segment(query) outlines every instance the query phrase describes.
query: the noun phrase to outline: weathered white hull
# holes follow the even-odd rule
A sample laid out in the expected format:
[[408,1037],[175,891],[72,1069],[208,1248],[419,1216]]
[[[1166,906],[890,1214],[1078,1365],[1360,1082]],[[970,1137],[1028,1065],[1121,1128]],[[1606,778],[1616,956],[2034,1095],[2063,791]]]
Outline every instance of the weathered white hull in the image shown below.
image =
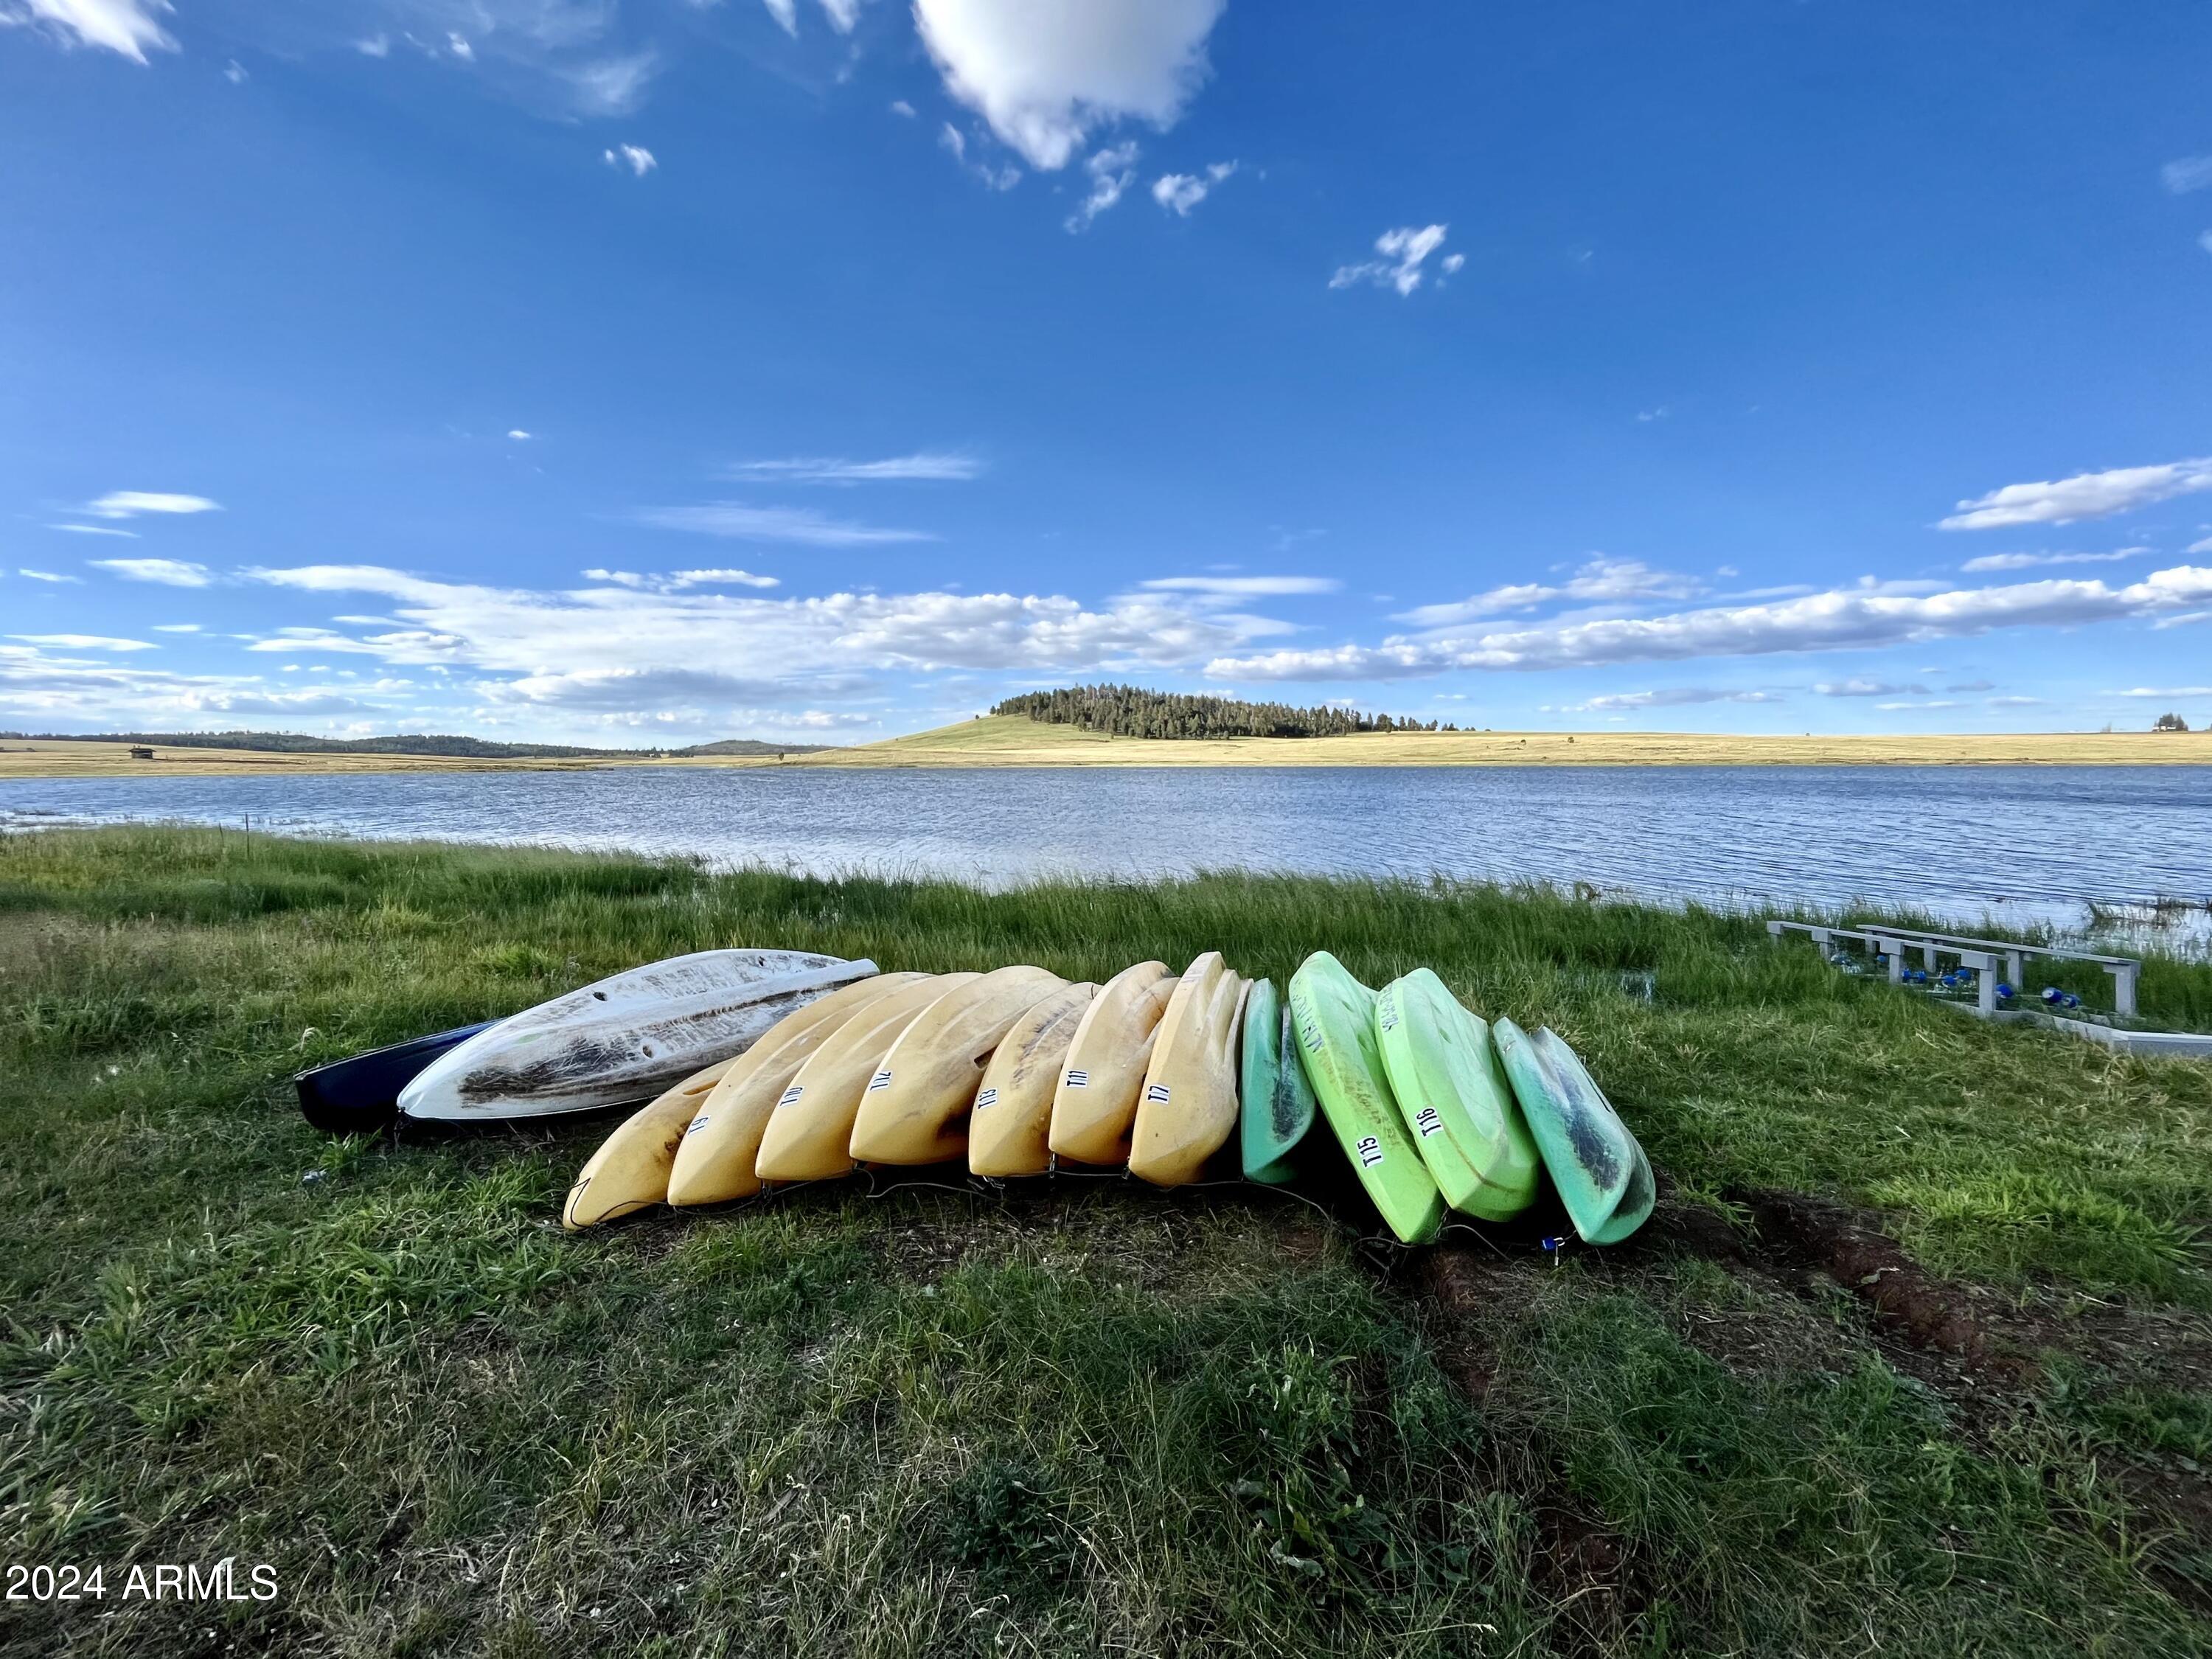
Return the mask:
[[823,994],[877,972],[874,963],[797,951],[726,950],[700,952],[641,966],[511,1016],[450,1051],[415,1078],[399,1096],[400,1110],[410,1118],[453,1121],[502,1121],[596,1110],[648,1101],[692,1073],[742,1052],[784,1016]]

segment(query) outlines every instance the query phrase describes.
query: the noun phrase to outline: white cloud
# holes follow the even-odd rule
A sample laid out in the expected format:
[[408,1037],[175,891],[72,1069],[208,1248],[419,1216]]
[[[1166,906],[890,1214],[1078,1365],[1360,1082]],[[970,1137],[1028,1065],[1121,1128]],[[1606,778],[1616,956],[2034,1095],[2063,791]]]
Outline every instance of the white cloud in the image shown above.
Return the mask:
[[1747,703],[1778,703],[1786,700],[1777,693],[1758,690],[1727,690],[1706,688],[1678,688],[1665,690],[1592,696],[1583,707],[1593,712],[1618,712],[1724,702]]
[[617,117],[631,114],[642,104],[647,89],[659,66],[657,54],[648,50],[589,61],[557,71],[569,86],[579,112],[591,116]]
[[1262,575],[1259,576],[1184,576],[1146,580],[1138,585],[1146,592],[1188,592],[1213,596],[1249,597],[1324,594],[1340,591],[1343,584],[1337,578],[1290,575]]
[[2125,512],[2182,495],[2212,489],[2212,458],[2199,458],[2174,463],[2081,474],[2065,479],[2008,485],[1980,497],[1959,501],[1957,512],[1940,521],[1940,528],[1950,530],[1986,529],[2040,524],[2062,525]]
[[2212,696],[2212,686],[2184,686],[2166,688],[2137,687],[2112,694],[2133,698],[2172,698],[2176,699]]
[[1929,695],[1929,687],[1920,684],[1904,684],[1860,678],[1854,678],[1838,682],[1816,684],[1812,689],[1819,695],[1832,697],[1850,697],[1907,695],[1923,696]]
[[1906,711],[1928,711],[1954,709],[1961,706],[1958,702],[1938,699],[1931,701],[1914,702],[1886,702],[1875,705],[1877,709],[1888,712]]
[[1652,617],[1557,621],[1510,631],[1391,637],[1375,647],[1353,645],[1212,660],[1206,672],[1219,678],[1280,680],[1379,679],[1460,669],[1541,670],[1618,663],[1879,647],[2016,628],[2073,626],[2112,620],[2178,621],[2181,608],[2212,600],[2212,568],[2179,565],[2117,589],[2100,580],[2058,579],[1928,594],[1887,592],[1862,585],[1771,604],[1716,607]]
[[890,112],[906,118],[914,118],[916,114],[915,107],[903,98],[893,101],[889,106]]
[[1013,188],[1022,179],[1021,169],[1010,164],[1000,167],[981,159],[971,162],[968,158],[966,137],[948,121],[941,125],[939,143],[964,170],[969,172],[992,190],[1002,191]]
[[1122,118],[1141,119],[1164,131],[1173,125],[1208,72],[1204,44],[1226,0],[914,0],[916,26],[952,97],[980,113],[999,137],[1042,171],[1064,167],[1092,131]]
[[520,442],[531,441],[534,434],[526,429],[515,428],[510,430],[506,434],[508,440]]
[[1985,700],[1987,706],[1993,708],[2018,708],[2045,706],[2046,700],[2031,696],[2009,695],[1989,697]]
[[977,457],[957,452],[921,451],[907,455],[863,461],[823,457],[761,459],[736,463],[725,470],[725,476],[736,479],[805,483],[850,484],[858,483],[973,480],[983,472],[986,465]]
[[2177,195],[2188,193],[2212,185],[2212,155],[2198,155],[2177,159],[2165,164],[2160,171],[2162,182],[2169,191]]
[[198,623],[155,624],[152,631],[181,634],[193,634],[202,631],[202,625]]
[[0,25],[31,25],[66,47],[88,46],[109,50],[143,65],[148,50],[178,51],[178,44],[157,21],[158,15],[173,10],[167,0],[0,0]]
[[1239,165],[1236,160],[1210,165],[1202,175],[1170,173],[1155,179],[1152,192],[1156,202],[1165,210],[1184,217],[1206,198],[1213,187],[1234,174]]
[[1966,561],[1960,568],[1969,574],[2002,572],[2039,568],[2116,562],[2151,553],[2154,550],[2147,547],[2132,547],[2106,553],[2062,552],[2058,553],[2030,553],[2023,552],[1982,556]]
[[82,511],[92,516],[110,520],[121,520],[143,514],[185,515],[221,510],[219,503],[204,496],[185,494],[126,490],[112,492],[88,504]]
[[603,150],[603,161],[609,166],[617,167],[627,166],[636,178],[642,178],[658,166],[657,159],[652,151],[643,147],[625,143]]
[[1438,222],[1417,229],[1408,226],[1384,232],[1374,245],[1382,259],[1340,267],[1333,275],[1328,284],[1331,289],[1341,289],[1364,282],[1394,289],[1401,295],[1410,296],[1423,283],[1425,262],[1445,240],[1449,228]]
[[449,32],[447,35],[448,50],[454,58],[464,62],[473,62],[475,58],[475,50],[470,40],[457,32]]
[[225,79],[234,85],[243,84],[249,77],[248,71],[234,58],[228,63],[223,72]]
[[136,539],[139,538],[137,532],[112,526],[69,523],[54,523],[44,526],[50,530],[80,534]]
[[798,25],[795,0],[763,0],[763,5],[781,27],[789,35],[796,37]]
[[386,34],[380,33],[374,35],[358,40],[354,42],[354,49],[361,54],[373,58],[382,59],[388,57],[391,47],[390,37]]
[[1600,557],[1584,563],[1569,580],[1560,584],[1526,583],[1501,586],[1460,601],[1420,606],[1394,617],[1421,629],[1448,627],[1480,617],[1534,608],[1565,599],[1588,605],[1607,605],[1647,599],[1683,599],[1701,592],[1700,585],[1689,576],[1651,568],[1638,561],[1613,560]]
[[36,646],[121,652],[129,652],[157,649],[152,643],[127,638],[77,634],[61,633],[58,634],[11,634],[9,638]]
[[833,28],[841,34],[850,34],[856,25],[862,0],[819,0],[823,13]]
[[2209,229],[2199,234],[2197,240],[2198,246],[2208,253],[2212,253],[2212,229]]
[[866,525],[826,516],[811,509],[753,507],[736,502],[717,502],[695,506],[647,508],[637,515],[639,521],[659,527],[744,540],[790,543],[820,547],[847,547],[933,541],[939,539],[932,532]]
[[[697,586],[739,586],[766,589],[781,586],[780,579],[730,568],[690,569],[667,574],[632,572],[594,568],[580,573],[588,580],[611,584],[637,591],[664,592],[679,592]],[[381,619],[339,617],[336,620],[377,623]]]
[[195,562],[162,558],[125,558],[88,561],[91,568],[105,570],[127,580],[181,587],[206,587],[214,580],[207,567]]
[[1135,141],[1132,140],[1097,150],[1084,164],[1091,181],[1090,192],[1077,210],[1066,221],[1066,228],[1073,234],[1086,228],[1099,215],[1116,205],[1135,177],[1134,164],[1139,149]]
[[54,573],[27,568],[19,568],[17,574],[24,578],[52,584],[81,584],[82,579],[73,575]]

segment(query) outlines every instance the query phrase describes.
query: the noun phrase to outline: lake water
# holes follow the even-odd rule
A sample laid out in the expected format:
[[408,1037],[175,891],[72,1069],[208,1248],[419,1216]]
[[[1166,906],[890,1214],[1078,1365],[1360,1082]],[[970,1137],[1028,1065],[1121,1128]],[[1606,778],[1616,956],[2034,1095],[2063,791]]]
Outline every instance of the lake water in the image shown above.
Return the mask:
[[1043,874],[1151,878],[1222,867],[1577,883],[1659,899],[1838,907],[1861,902],[1920,908],[1961,919],[2085,924],[2088,903],[2139,906],[2158,898],[2212,901],[2212,768],[1533,768],[838,770],[647,769],[544,772],[0,781],[0,828],[152,819],[240,824],[284,833],[622,848],[823,872],[933,873],[1000,886]]

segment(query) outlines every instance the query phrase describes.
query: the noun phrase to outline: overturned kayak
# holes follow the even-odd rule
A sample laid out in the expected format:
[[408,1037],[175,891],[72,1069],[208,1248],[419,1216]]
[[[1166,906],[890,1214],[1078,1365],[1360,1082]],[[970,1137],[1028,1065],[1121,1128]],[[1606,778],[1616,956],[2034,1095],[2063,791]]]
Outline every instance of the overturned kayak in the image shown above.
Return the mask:
[[434,1060],[498,1022],[487,1021],[381,1047],[296,1073],[294,1081],[301,1111],[311,1127],[331,1134],[372,1133],[390,1124],[398,1115],[400,1094],[408,1084]]
[[1618,1243],[1632,1235],[1650,1216],[1656,1200],[1656,1183],[1646,1155],[1570,1046],[1547,1027],[1530,1036],[1510,1019],[1499,1018],[1492,1029],[1498,1053],[1547,1169],[1582,1239],[1597,1244]]
[[574,1231],[624,1217],[663,1201],[667,1194],[669,1171],[687,1124],[741,1055],[702,1069],[660,1096],[618,1126],[584,1165],[567,1195],[562,1216],[564,1230]]
[[928,1164],[966,1157],[969,1116],[990,1058],[1016,1023],[1036,1004],[1067,988],[1066,981],[1040,967],[1014,966],[996,970],[945,993],[900,1033],[868,1081],[854,1118],[848,1150],[854,1161],[901,1165]]
[[1240,1039],[1240,1149],[1243,1170],[1247,1180],[1277,1185],[1293,1179],[1292,1153],[1311,1129],[1317,1109],[1315,1096],[1297,1054],[1295,1035],[1284,1000],[1270,979],[1255,981],[1247,1000]]
[[1494,1050],[1487,1024],[1462,1006],[1435,974],[1425,967],[1391,983],[1378,995],[1376,1021],[1378,1046],[1393,1093],[1424,1161],[1449,1205],[1481,1220],[1506,1220],[1525,1210],[1536,1196],[1540,1168],[1537,1151]]
[[928,976],[916,973],[878,975],[830,992],[787,1015],[734,1061],[684,1127],[666,1176],[666,1200],[678,1206],[714,1204],[750,1196],[762,1188],[754,1166],[770,1113],[801,1066],[849,1021],[876,1003]]
[[1136,963],[1109,981],[1087,1008],[1073,1037],[1054,1093],[1048,1137],[1049,1150],[1058,1158],[1090,1166],[1126,1165],[1139,1095],[1149,1065],[1157,1030],[1178,982],[1158,960]]
[[416,1119],[459,1121],[501,1121],[586,1111],[648,1101],[706,1066],[741,1053],[785,1015],[828,991],[875,974],[874,963],[805,952],[774,951],[713,951],[675,957],[617,975],[510,1017],[447,1052],[412,1079],[398,1097],[400,1111]]
[[1431,1242],[1442,1229],[1445,1204],[1401,1115],[1382,1066],[1375,1034],[1375,993],[1353,977],[1331,954],[1321,951],[1309,957],[1290,981],[1290,1005],[1302,1063],[1322,1109],[1370,1197],[1397,1238],[1408,1244]]
[[1012,1026],[993,1054],[981,1080],[969,1124],[969,1168],[973,1176],[996,1178],[1042,1175],[1050,1169],[1049,1131],[1053,1098],[1075,1032],[1100,988],[1094,982],[1071,985],[1035,1004]]
[[1182,1186],[1196,1179],[1207,1160],[1225,1144],[1237,1125],[1237,1026],[1249,983],[1226,966],[1219,951],[1208,951],[1195,958],[1180,978],[1154,1035],[1152,1054],[1133,1119],[1129,1172],[1159,1187]]
[[855,1166],[849,1146],[863,1094],[900,1035],[941,997],[982,978],[978,973],[964,972],[924,977],[856,1012],[802,1065],[776,1101],[761,1137],[754,1172],[762,1182],[813,1181],[847,1176]]

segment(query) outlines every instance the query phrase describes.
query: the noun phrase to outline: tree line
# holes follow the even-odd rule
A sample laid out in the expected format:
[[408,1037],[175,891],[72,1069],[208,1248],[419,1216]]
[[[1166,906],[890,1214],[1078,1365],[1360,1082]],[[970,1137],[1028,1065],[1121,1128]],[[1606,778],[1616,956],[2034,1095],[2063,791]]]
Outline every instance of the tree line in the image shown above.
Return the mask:
[[1370,732],[1456,731],[1456,726],[1332,706],[1300,708],[1283,703],[1249,702],[1215,696],[1161,692],[1129,685],[1097,684],[1023,694],[1000,702],[989,712],[1121,736],[1169,739],[1265,737],[1304,738]]

